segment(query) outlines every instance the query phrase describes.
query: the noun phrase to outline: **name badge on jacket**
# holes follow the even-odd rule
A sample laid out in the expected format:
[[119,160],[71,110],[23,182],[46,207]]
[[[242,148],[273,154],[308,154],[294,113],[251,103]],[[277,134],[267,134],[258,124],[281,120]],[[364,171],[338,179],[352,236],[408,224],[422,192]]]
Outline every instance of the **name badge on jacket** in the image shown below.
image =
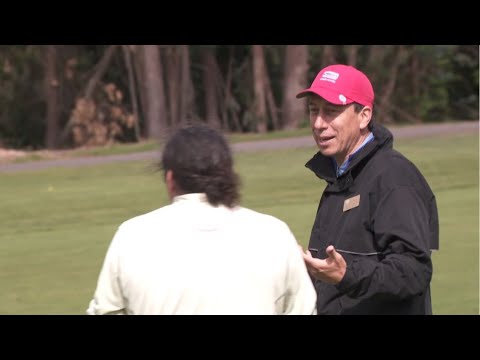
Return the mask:
[[360,202],[360,194],[353,197],[349,198],[344,201],[343,210],[343,212],[345,212],[359,206]]

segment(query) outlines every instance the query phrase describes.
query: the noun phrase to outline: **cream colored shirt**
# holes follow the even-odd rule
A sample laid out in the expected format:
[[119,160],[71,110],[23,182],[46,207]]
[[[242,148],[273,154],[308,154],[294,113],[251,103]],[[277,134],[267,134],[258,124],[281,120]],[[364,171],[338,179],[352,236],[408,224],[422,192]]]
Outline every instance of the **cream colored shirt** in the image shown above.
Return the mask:
[[209,204],[204,194],[187,194],[174,198],[172,204],[124,222],[118,229],[109,247],[101,270],[93,300],[89,304],[87,314],[316,314],[316,293],[308,274],[296,240],[287,225],[277,218],[240,207],[229,209],[223,206],[214,207]]

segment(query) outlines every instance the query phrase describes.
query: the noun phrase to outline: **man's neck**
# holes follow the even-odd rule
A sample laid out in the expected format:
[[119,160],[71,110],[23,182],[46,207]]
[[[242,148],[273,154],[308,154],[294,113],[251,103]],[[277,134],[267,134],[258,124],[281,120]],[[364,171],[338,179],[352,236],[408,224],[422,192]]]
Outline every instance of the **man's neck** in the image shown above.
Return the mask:
[[341,164],[339,163],[337,158],[335,158],[335,163],[333,164],[334,166],[337,177],[341,175],[348,168],[349,164],[349,162],[354,155],[362,148],[374,138],[373,134],[369,131],[369,132],[361,136],[354,150],[350,152],[347,156],[343,158],[343,160]]

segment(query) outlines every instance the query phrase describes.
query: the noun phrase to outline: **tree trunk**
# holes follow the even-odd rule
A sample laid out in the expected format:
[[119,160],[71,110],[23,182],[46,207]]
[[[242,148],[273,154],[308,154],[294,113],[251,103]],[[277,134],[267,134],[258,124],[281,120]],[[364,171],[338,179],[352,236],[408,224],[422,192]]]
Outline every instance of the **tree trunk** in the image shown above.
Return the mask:
[[233,69],[234,47],[230,45],[230,51],[229,51],[227,71],[224,90],[224,104],[222,110],[222,119],[225,124],[229,124],[228,114],[231,114],[232,131],[240,131],[242,130],[238,113],[238,105],[232,93],[231,87],[233,75]]
[[[140,101],[139,116],[141,116],[142,120],[141,124],[145,124],[145,116],[147,105],[147,100],[144,76],[145,73],[144,68],[144,49],[142,45],[131,45],[132,56],[132,60],[137,81],[138,89],[138,97]],[[141,130],[142,128],[141,135],[146,133],[145,126],[140,126]]]
[[215,128],[221,128],[221,124],[219,114],[219,110],[217,94],[218,83],[217,82],[218,76],[217,74],[218,68],[214,54],[211,48],[205,46],[202,49],[203,77],[203,83],[205,94],[205,108],[206,122]]
[[264,50],[262,45],[252,45],[253,68],[254,98],[254,114],[256,125],[256,131],[260,133],[266,132],[267,128],[267,112],[266,103],[265,80],[265,71],[264,54]]
[[122,50],[123,50],[126,67],[127,69],[129,89],[132,107],[133,115],[135,119],[134,120],[135,139],[137,142],[140,138],[139,118],[138,103],[136,89],[134,73],[131,54],[130,50],[128,45],[122,45]]
[[180,77],[178,49],[174,46],[167,48],[166,57],[167,85],[168,93],[168,99],[170,114],[169,118],[170,120],[170,125],[173,127],[177,127],[180,121],[179,116],[179,97],[178,99]]
[[265,73],[265,80],[264,80],[266,95],[266,100],[268,111],[270,115],[270,117],[273,129],[276,130],[280,128],[280,126],[278,116],[278,110],[274,97],[270,82],[269,76],[267,70]]
[[322,60],[322,68],[337,63],[336,57],[336,53],[334,45],[324,45],[324,48]]
[[85,92],[85,99],[91,99],[96,86],[101,79],[108,68],[117,47],[117,45],[110,45],[106,50],[104,54],[98,64],[96,65],[93,76],[89,80],[86,87]]
[[285,62],[283,86],[282,122],[282,127],[288,129],[293,129],[297,128],[301,120],[306,119],[306,107],[304,102],[296,98],[296,94],[307,87],[308,57],[308,45],[287,45],[285,52]]
[[45,143],[47,148],[52,149],[57,148],[57,143],[59,131],[59,82],[57,74],[57,45],[46,45],[44,49],[45,86],[46,100],[46,124]]
[[408,54],[408,50],[403,46],[401,45],[395,48],[395,54],[393,62],[390,68],[388,82],[384,87],[382,92],[380,98],[378,105],[378,110],[377,114],[379,121],[385,123],[389,123],[393,122],[388,110],[388,106],[387,105],[394,91],[400,66]]
[[181,63],[180,82],[180,92],[176,95],[180,100],[179,125],[188,124],[192,122],[195,118],[194,101],[194,89],[193,84],[191,79],[189,45],[179,45]]
[[158,45],[143,45],[144,49],[144,78],[146,89],[147,104],[146,111],[146,120],[147,136],[150,138],[160,139],[165,133],[166,126],[165,115],[166,111],[162,69],[160,58],[160,50]]
[[376,96],[378,95],[378,90],[380,90],[379,84],[381,84],[381,71],[378,69],[383,69],[385,65],[384,59],[389,50],[388,46],[380,45],[370,45],[368,48],[368,56],[365,67],[365,73],[369,73],[369,78],[373,85],[378,84],[374,88]]
[[[411,82],[413,98],[416,99],[420,99],[421,89],[420,80],[423,76],[423,69],[420,68],[420,60],[417,51],[415,51],[417,46],[414,46],[412,53],[411,70]],[[414,105],[414,113],[418,116],[420,113],[420,101],[417,101]]]
[[356,67],[357,65],[357,58],[359,45],[349,45],[347,48],[347,64],[351,66]]

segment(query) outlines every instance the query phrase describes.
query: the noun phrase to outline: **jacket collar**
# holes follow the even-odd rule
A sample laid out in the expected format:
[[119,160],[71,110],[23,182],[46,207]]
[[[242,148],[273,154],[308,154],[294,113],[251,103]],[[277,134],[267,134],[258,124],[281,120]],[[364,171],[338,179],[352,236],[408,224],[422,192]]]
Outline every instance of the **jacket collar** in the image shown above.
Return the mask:
[[374,135],[374,140],[365,145],[352,160],[347,169],[339,178],[336,177],[335,170],[330,157],[324,156],[319,150],[305,165],[307,168],[314,172],[316,176],[334,185],[331,191],[341,191],[353,183],[352,170],[369,158],[377,151],[381,148],[393,148],[393,135],[387,128],[379,124],[372,123],[372,128],[371,130]]

